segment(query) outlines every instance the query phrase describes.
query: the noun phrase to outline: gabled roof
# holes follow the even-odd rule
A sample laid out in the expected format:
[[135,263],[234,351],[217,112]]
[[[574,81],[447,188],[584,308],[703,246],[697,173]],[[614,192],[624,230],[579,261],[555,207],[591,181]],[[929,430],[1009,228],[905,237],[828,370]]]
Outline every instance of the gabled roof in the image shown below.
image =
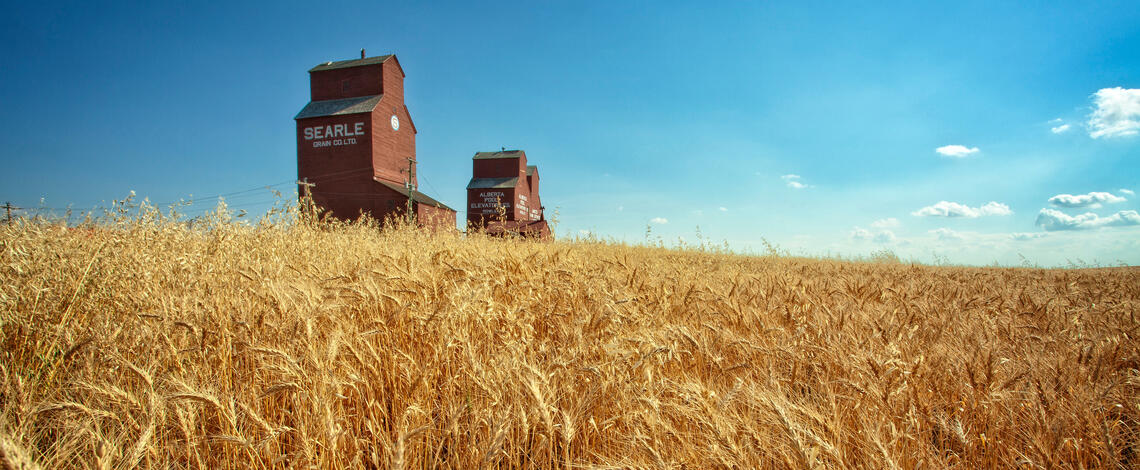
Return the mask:
[[380,101],[383,95],[374,95],[370,96],[355,97],[331,100],[315,101],[309,102],[298,114],[294,119],[296,120],[315,117],[319,117],[337,115],[343,115],[365,113],[370,113]]
[[418,131],[412,119],[410,112],[405,104],[403,107],[405,114],[407,117],[408,123],[411,127],[413,134],[418,134]]
[[[455,212],[455,210],[417,190],[413,189],[412,192],[412,201],[419,203],[426,204],[450,210]],[[400,194],[407,194],[408,190],[406,187],[393,183],[379,179],[374,177],[373,180],[394,191]]]
[[510,158],[518,158],[524,154],[524,151],[520,150],[505,150],[507,151],[487,152],[478,152],[474,155],[473,160],[491,159]]
[[517,177],[499,177],[497,178],[473,178],[467,186],[467,189],[489,189],[512,188],[517,186],[519,178]]
[[330,62],[326,62],[318,65],[309,70],[310,73],[358,66],[381,64],[393,55],[381,55],[360,59],[356,59]]
[[533,176],[537,171],[537,166],[532,165],[528,165],[526,169],[526,175],[529,176]]

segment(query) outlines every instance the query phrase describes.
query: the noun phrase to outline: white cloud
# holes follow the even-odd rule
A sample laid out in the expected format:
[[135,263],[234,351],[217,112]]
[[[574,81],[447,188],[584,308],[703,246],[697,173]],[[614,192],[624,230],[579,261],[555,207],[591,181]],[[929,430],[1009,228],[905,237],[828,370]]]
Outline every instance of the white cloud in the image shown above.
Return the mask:
[[804,189],[810,186],[801,182],[801,176],[794,174],[788,174],[786,175],[782,175],[780,178],[786,182],[787,187],[795,189]]
[[874,231],[855,226],[850,234],[852,239],[862,241],[870,240],[876,243],[890,243],[896,241],[896,236],[892,231],[879,229]]
[[624,211],[624,205],[621,205],[617,206],[617,211],[620,212]]
[[728,208],[722,206],[717,209],[722,212],[727,212],[728,210]]
[[980,207],[975,208],[954,202],[940,201],[939,203],[922,208],[912,213],[915,216],[931,216],[956,218],[954,217],[974,218],[985,216],[997,215],[1001,216],[1013,214],[1007,205],[992,201]]
[[1071,208],[1087,207],[1096,208],[1100,207],[1102,203],[1115,203],[1126,202],[1125,198],[1117,196],[1107,192],[1089,192],[1091,193],[1079,195],[1061,194],[1049,198],[1048,202],[1058,207]]
[[1135,195],[1135,192],[1131,190],[1127,189],[1119,189],[1118,192],[1128,195]]
[[871,227],[880,229],[895,228],[900,226],[900,222],[894,217],[889,218],[877,220],[871,223]]
[[944,156],[955,158],[961,158],[979,152],[978,147],[969,148],[962,145],[946,145],[935,149],[936,152]]
[[1051,132],[1055,134],[1058,134],[1063,133],[1071,129],[1071,125],[1069,124],[1062,124],[1062,125],[1054,127],[1051,128]]
[[1038,238],[1042,238],[1046,236],[1046,233],[1037,232],[1032,233],[1016,233],[1010,234],[1010,238],[1017,241],[1026,241]]
[[1094,95],[1094,102],[1095,108],[1088,121],[1089,133],[1091,138],[1133,136],[1140,132],[1140,89],[1125,89],[1121,87],[1099,89]]
[[1050,124],[1059,124],[1063,122],[1063,119],[1059,118],[1056,118],[1049,121],[1047,122]]
[[936,235],[938,240],[947,241],[956,241],[963,240],[964,236],[957,232],[947,228],[937,228],[939,229],[930,230],[929,233]]
[[1074,216],[1070,216],[1054,209],[1042,209],[1036,220],[1036,225],[1040,226],[1047,231],[1076,230],[1087,230],[1110,226],[1119,226],[1140,225],[1140,215],[1134,210],[1120,211],[1111,216],[1102,217],[1090,212]]
[[661,217],[655,217],[650,220],[650,223],[659,225],[668,223],[668,219]]

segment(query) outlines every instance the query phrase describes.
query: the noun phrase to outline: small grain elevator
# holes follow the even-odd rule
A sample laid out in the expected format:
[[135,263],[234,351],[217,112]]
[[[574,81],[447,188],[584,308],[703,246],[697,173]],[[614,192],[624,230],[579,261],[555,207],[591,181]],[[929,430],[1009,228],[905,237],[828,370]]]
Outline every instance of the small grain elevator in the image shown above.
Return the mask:
[[544,215],[544,211],[539,194],[539,174],[536,166],[529,166],[524,150],[503,150],[496,152],[477,152],[473,158],[473,176],[467,187],[468,196],[467,219],[467,229],[481,229],[493,234],[511,233],[547,239],[552,236]]
[[417,190],[416,129],[404,100],[403,88],[405,75],[395,55],[366,57],[362,49],[360,59],[321,63],[309,70],[311,95],[310,101],[296,116],[298,159],[298,177],[303,183],[299,189],[302,195],[309,190],[315,203],[331,212],[337,218],[348,220],[367,214],[381,221],[390,215],[405,216],[410,206],[419,225],[442,229],[455,229],[456,211]]

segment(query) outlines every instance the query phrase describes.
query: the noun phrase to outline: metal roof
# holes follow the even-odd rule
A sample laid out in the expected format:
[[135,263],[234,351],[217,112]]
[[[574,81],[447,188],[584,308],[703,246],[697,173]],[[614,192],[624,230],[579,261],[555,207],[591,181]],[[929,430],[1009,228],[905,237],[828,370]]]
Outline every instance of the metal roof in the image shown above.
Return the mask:
[[513,188],[517,186],[519,177],[499,177],[497,178],[473,178],[467,186],[467,189],[486,189],[509,188]]
[[314,72],[331,70],[352,67],[378,64],[382,63],[393,55],[382,55],[360,59],[356,59],[322,63],[309,70],[310,73]]
[[[450,210],[455,212],[455,210],[417,190],[413,189],[412,192],[412,198],[413,202],[422,203]],[[400,194],[407,194],[409,189],[401,185],[378,179],[374,177],[373,180],[395,191]]]
[[537,170],[537,166],[529,165],[528,165],[526,169],[526,175],[528,176],[532,176]]
[[383,95],[367,96],[309,102],[297,115],[294,119],[296,120],[315,117],[368,113],[372,111],[379,102]]
[[477,152],[473,158],[474,160],[489,159],[512,158],[517,158],[523,155],[523,150],[506,150],[508,151],[486,152]]

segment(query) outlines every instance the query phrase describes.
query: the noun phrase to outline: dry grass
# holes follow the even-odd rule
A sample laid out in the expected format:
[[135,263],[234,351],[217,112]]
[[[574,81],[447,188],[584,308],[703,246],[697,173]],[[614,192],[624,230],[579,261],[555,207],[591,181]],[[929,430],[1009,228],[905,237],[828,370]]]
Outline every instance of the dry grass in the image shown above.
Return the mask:
[[542,243],[419,233],[407,228],[382,231],[363,225],[332,227],[282,223],[242,226],[213,218],[188,228],[152,214],[141,217],[115,215],[81,230],[41,221],[0,226],[0,468],[489,468],[1127,468],[1140,463],[1140,352],[1137,347],[1140,270],[1056,270],[945,268],[681,251],[597,243]]

